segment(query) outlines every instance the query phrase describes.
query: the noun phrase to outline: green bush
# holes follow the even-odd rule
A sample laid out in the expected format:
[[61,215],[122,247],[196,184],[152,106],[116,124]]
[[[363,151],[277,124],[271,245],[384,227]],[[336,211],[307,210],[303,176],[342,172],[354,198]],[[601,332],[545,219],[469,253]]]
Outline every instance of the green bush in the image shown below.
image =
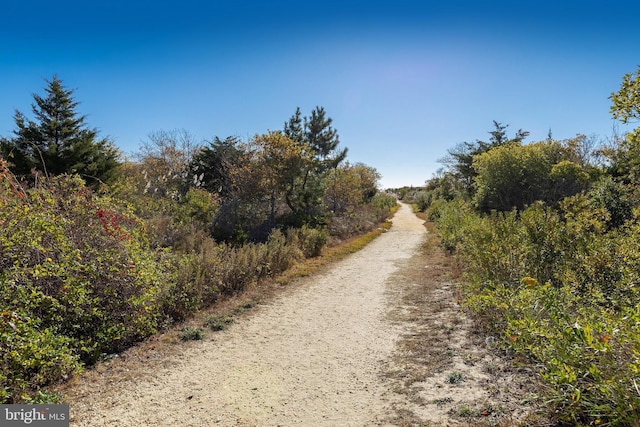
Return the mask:
[[262,261],[260,246],[259,244],[248,244],[238,247],[234,247],[222,244],[223,249],[220,254],[220,260],[219,269],[217,273],[221,291],[225,294],[232,295],[242,292],[247,286],[257,281],[263,274],[264,263]]
[[[68,356],[86,363],[93,363],[103,355],[121,350],[156,331],[160,317],[158,296],[165,274],[164,267],[156,262],[156,255],[145,246],[143,224],[125,208],[116,206],[109,198],[96,198],[79,178],[61,176],[40,183],[39,187],[18,193],[9,191],[6,179],[0,206],[0,282],[0,310],[9,313],[21,313],[26,328],[36,327],[33,319],[38,319],[37,328],[44,335],[32,339],[44,348],[56,348],[62,359]],[[44,365],[25,347],[19,357],[25,358],[25,365],[40,363],[42,374],[34,381],[30,372],[15,371],[11,374],[30,382],[35,388],[61,376],[54,364]],[[60,362],[60,369],[68,370],[70,364]],[[17,394],[11,393],[13,401]]]
[[392,194],[377,192],[372,198],[369,202],[369,204],[377,208],[383,212],[387,213],[397,205],[397,200]]
[[442,244],[448,251],[453,252],[456,248],[471,232],[470,227],[480,220],[480,217],[472,211],[466,203],[459,199],[448,202],[442,199],[437,199],[430,207],[427,213],[429,218],[437,223],[439,233],[442,238]]
[[504,348],[516,353],[538,369],[542,380],[541,399],[548,405],[549,413],[560,423],[576,425],[636,425],[640,420],[640,315],[640,299],[640,226],[635,218],[624,227],[610,228],[608,210],[584,196],[575,196],[562,201],[557,209],[535,204],[522,211],[481,215],[452,202],[438,204],[436,223],[448,248],[455,248],[464,265],[468,305],[490,335],[498,336]]
[[294,242],[300,249],[305,258],[311,258],[320,256],[323,248],[328,243],[328,236],[326,231],[308,227],[306,225],[299,229],[291,229],[287,237]]
[[373,197],[369,203],[361,204],[348,211],[333,215],[328,223],[327,230],[330,236],[342,239],[355,235],[365,233],[373,229],[379,224],[387,219],[391,211],[397,204],[395,197],[385,193],[378,193]]
[[206,320],[205,325],[209,327],[212,331],[221,331],[227,329],[229,325],[234,323],[233,317],[225,316],[212,316]]
[[420,212],[425,212],[431,205],[434,200],[433,191],[429,191],[425,190],[426,191],[420,191],[416,193],[413,197],[412,201],[417,207]]
[[548,283],[542,284],[531,277],[524,277],[518,290],[497,285],[492,292],[474,296],[469,301],[469,305],[501,339],[504,346],[530,359],[532,364],[538,367],[545,383],[544,398],[550,413],[560,421],[571,424],[632,425],[639,420],[640,395],[635,387],[640,379],[639,374],[640,337],[638,327],[639,312],[630,308],[617,312],[593,303],[578,295],[568,286],[557,288]]
[[187,327],[182,328],[181,339],[183,341],[187,341],[202,340],[204,337],[204,332],[201,328]]
[[279,229],[273,230],[265,244],[261,245],[263,259],[262,263],[264,266],[264,273],[269,274],[277,274],[286,270],[297,260],[303,256],[298,246],[290,243],[285,235]]
[[[0,312],[0,380],[0,403],[21,401],[38,388],[54,382],[79,370],[80,364],[77,357],[73,354],[71,339],[57,333],[53,327],[46,327],[36,318],[24,310]],[[7,281],[0,279],[0,289],[13,288]]]
[[621,184],[614,181],[609,177],[605,177],[598,181],[589,192],[590,201],[594,206],[606,209],[609,216],[607,222],[611,228],[615,228],[621,226],[628,220],[632,219],[633,215],[633,207],[630,196],[629,190]]

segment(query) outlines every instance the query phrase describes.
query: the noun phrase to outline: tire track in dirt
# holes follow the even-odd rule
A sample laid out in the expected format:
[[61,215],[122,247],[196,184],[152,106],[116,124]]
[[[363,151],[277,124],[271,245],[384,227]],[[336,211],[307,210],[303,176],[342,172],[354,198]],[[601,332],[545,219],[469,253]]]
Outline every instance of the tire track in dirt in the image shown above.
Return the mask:
[[292,285],[279,296],[255,308],[251,314],[227,330],[208,336],[205,340],[186,344],[180,355],[170,363],[160,365],[149,375],[82,385],[84,397],[75,398],[71,403],[71,424],[75,426],[353,426],[384,425],[396,398],[383,372],[401,332],[398,326],[388,319],[387,282],[399,271],[399,262],[416,254],[426,234],[422,221],[415,216],[407,205],[402,205],[393,220],[393,227],[360,251],[337,263],[325,272]]

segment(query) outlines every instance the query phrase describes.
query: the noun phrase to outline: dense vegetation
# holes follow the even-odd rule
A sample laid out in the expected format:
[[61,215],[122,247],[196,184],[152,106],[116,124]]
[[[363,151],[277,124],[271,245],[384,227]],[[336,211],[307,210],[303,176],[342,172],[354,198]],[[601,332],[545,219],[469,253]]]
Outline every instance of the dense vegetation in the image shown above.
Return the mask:
[[[513,139],[506,136],[506,126],[496,123],[490,142],[464,143],[450,150],[445,162],[446,169],[420,189],[402,189],[401,194],[412,201],[436,223],[445,247],[457,256],[464,271],[463,286],[467,304],[489,336],[495,336],[503,349],[536,371],[540,380],[538,400],[554,423],[565,425],[638,426],[640,420],[640,128],[605,145],[582,135],[565,141],[548,140],[524,144],[527,133],[519,130]],[[636,73],[626,75],[619,91],[612,94],[614,116],[626,122],[640,117],[640,67]]]
[[386,218],[396,199],[377,191],[378,172],[367,165],[346,163],[346,149],[338,150],[338,136],[323,108],[315,108],[307,119],[297,110],[281,132],[269,132],[244,142],[234,137],[199,144],[185,131],[160,131],[152,133],[132,161],[123,161],[112,143],[87,127],[70,92],[56,76],[47,83],[45,98],[34,94],[34,121],[17,111],[14,136],[0,139],[0,403],[52,400],[43,388],[182,319],[227,295],[238,293],[285,270],[301,259],[319,256],[326,244],[369,230]]

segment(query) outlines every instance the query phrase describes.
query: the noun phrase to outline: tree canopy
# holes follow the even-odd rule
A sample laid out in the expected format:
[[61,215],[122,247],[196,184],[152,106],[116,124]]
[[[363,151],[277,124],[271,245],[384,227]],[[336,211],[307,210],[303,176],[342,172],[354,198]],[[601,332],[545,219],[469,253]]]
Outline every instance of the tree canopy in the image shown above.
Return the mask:
[[614,118],[620,120],[625,124],[632,120],[640,119],[640,64],[636,73],[628,73],[623,76],[622,82],[619,90],[611,94],[612,105],[610,110]]
[[26,176],[35,171],[54,175],[66,173],[79,175],[89,183],[109,182],[115,177],[119,153],[111,141],[105,138],[99,138],[97,129],[89,128],[85,122],[86,116],[78,114],[76,110],[79,103],[73,99],[73,90],[66,88],[58,77],[54,76],[51,80],[46,80],[45,95],[33,94],[34,101],[32,105],[33,121],[21,112],[16,110],[14,117],[16,128],[13,132],[14,137],[3,139],[0,152],[11,164],[11,171],[18,176]]
[[463,142],[448,151],[448,155],[440,161],[448,167],[450,171],[462,185],[470,195],[472,191],[473,181],[477,174],[473,166],[474,157],[486,152],[494,148],[502,146],[510,142],[520,143],[528,136],[529,132],[519,129],[513,138],[508,138],[506,130],[509,126],[493,120],[494,130],[488,132],[491,136],[489,141],[477,140],[473,142]]
[[477,174],[475,182],[476,190],[475,201],[478,208],[485,211],[492,210],[508,211],[513,208],[522,209],[536,201],[555,202],[567,196],[574,195],[585,188],[589,180],[589,175],[582,166],[570,160],[570,150],[559,141],[543,141],[526,145],[514,142],[495,148],[474,158],[473,167]]
[[225,198],[230,196],[232,191],[232,185],[231,170],[240,163],[243,155],[240,139],[233,136],[222,139],[216,137],[199,151],[194,157],[191,163],[190,168],[194,176],[202,177],[201,181],[204,188]]
[[332,119],[328,117],[323,107],[317,107],[311,111],[311,116],[302,118],[299,107],[283,128],[284,135],[302,145],[302,152],[308,156],[308,161],[303,162],[297,174],[293,174],[290,178],[286,196],[287,203],[292,212],[291,220],[298,224],[316,224],[322,221],[323,203],[323,195],[326,189],[326,179],[328,171],[337,167],[347,158],[347,148],[339,149],[339,137],[337,132],[332,126]]

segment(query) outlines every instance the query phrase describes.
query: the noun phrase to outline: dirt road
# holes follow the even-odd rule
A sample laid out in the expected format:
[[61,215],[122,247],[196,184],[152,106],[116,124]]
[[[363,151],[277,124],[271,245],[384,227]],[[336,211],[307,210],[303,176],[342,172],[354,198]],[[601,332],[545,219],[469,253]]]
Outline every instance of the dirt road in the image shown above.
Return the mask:
[[212,425],[273,426],[361,426],[382,424],[390,409],[389,388],[382,376],[383,362],[389,358],[398,336],[398,329],[387,320],[386,283],[398,268],[397,262],[414,255],[426,233],[421,221],[415,217],[407,206],[403,206],[393,219],[393,227],[362,250],[335,265],[323,274],[307,279],[268,303],[255,308],[253,314],[225,331],[207,336],[203,341],[190,343],[178,357],[176,362],[158,370],[150,376],[109,382],[86,392],[84,397],[71,402],[73,426],[202,426]]
[[[408,206],[403,205],[393,219],[393,227],[360,251],[335,264],[322,273],[293,284],[264,304],[259,304],[247,315],[224,331],[207,334],[204,340],[170,345],[171,352],[157,352],[153,340],[79,377],[65,393],[71,406],[71,426],[320,426],[463,425],[491,416],[493,426],[507,414],[507,425],[514,425],[509,410],[510,404],[500,389],[517,398],[512,382],[496,375],[501,365],[470,340],[469,323],[456,308],[448,276],[450,268],[443,254],[425,258],[426,229]],[[483,366],[492,366],[492,379],[483,370]],[[487,380],[492,382],[493,391],[488,393]],[[453,372],[459,381],[451,381]]]

